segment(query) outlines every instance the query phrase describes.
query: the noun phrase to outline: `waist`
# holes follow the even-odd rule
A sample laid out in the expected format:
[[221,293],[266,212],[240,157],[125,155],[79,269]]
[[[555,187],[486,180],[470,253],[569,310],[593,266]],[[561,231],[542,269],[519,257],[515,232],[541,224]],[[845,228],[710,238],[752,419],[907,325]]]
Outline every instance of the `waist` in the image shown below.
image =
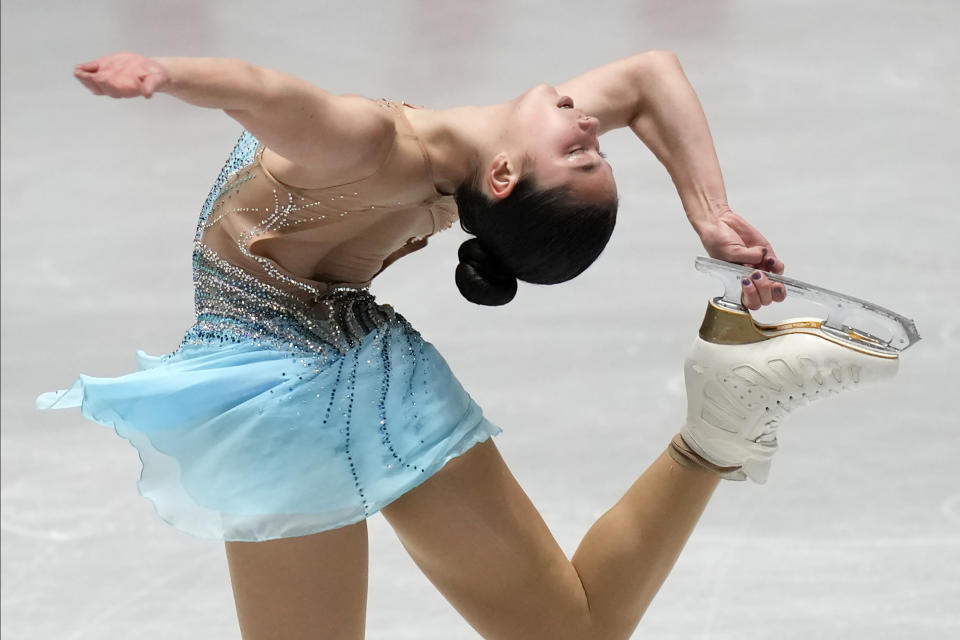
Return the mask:
[[388,305],[380,305],[366,288],[320,283],[316,286],[295,280],[286,282],[266,274],[254,274],[224,259],[200,243],[194,253],[194,281],[196,322],[187,339],[207,342],[253,340],[296,350],[323,353],[333,350],[344,353],[360,343],[371,331],[402,318]]

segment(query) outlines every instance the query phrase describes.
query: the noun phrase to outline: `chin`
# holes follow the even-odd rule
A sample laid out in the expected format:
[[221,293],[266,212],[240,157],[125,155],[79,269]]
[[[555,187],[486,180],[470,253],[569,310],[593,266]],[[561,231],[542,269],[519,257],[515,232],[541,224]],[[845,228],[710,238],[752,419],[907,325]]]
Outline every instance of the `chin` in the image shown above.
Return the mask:
[[519,96],[518,100],[523,101],[539,101],[547,99],[551,101],[559,95],[555,87],[548,84],[542,83],[534,86]]

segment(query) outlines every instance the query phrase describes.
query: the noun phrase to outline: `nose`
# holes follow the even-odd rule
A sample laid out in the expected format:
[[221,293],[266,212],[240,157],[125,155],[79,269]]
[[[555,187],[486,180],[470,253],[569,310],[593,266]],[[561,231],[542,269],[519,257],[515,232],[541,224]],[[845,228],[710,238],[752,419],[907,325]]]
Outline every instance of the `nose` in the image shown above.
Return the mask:
[[599,122],[597,118],[592,116],[581,115],[578,123],[582,131],[595,135],[598,129]]

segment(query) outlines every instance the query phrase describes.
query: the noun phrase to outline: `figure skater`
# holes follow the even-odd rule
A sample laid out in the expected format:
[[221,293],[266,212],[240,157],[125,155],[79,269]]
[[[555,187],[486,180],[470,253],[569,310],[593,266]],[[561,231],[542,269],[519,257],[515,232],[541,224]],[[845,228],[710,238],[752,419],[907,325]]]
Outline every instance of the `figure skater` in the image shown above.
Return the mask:
[[[485,639],[628,639],[669,572],[721,477],[763,480],[782,411],[758,426],[748,410],[728,412],[726,422],[710,418],[723,409],[699,381],[688,399],[690,416],[681,433],[587,533],[572,559],[568,559],[500,456],[491,436],[500,433],[465,392],[435,349],[392,307],[376,303],[367,286],[391,262],[426,245],[428,237],[458,221],[473,237],[461,245],[455,279],[465,299],[490,306],[510,302],[519,281],[548,284],[570,280],[596,260],[613,231],[617,210],[617,188],[597,136],[628,126],[668,169],[691,225],[710,256],[756,269],[743,281],[742,300],[751,310],[784,299],[785,291],[764,272],[782,273],[783,264],[765,238],[729,207],[705,115],[674,54],[652,51],[612,62],[555,87],[541,84],[505,103],[436,110],[353,95],[333,95],[302,80],[233,59],[148,58],[124,52],[76,66],[75,75],[91,93],[117,98],[150,97],[161,91],[198,107],[221,109],[245,129],[202,208],[193,252],[196,319],[177,350],[161,357],[141,356],[141,371],[113,379],[82,377],[69,389],[39,397],[40,408],[80,406],[85,417],[110,426],[136,446],[144,463],[139,489],[167,523],[191,534],[225,541],[239,623],[244,639],[363,638],[368,569],[366,517],[382,512],[419,568]],[[762,363],[754,345],[725,344],[714,354],[708,335],[688,361],[688,373],[711,379],[739,366],[759,371],[777,357],[788,363],[806,348],[803,335],[767,340]],[[818,343],[810,358],[860,372],[858,382],[891,374],[888,363],[809,335]],[[788,386],[765,391],[767,402],[787,402]],[[797,384],[821,374],[796,370]]]

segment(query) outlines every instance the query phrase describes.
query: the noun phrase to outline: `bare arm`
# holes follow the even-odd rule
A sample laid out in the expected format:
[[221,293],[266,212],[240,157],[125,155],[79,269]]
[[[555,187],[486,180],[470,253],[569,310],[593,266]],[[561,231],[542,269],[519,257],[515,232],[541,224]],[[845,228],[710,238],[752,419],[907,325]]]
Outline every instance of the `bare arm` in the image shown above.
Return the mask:
[[600,131],[629,127],[644,142],[664,165],[674,182],[691,223],[696,228],[710,212],[726,206],[726,195],[719,165],[706,119],[698,99],[686,78],[675,55],[664,51],[651,51],[626,58],[593,70],[557,87],[559,93],[570,95],[577,107],[600,119]]
[[[600,131],[629,127],[665,166],[675,185],[688,219],[711,256],[776,272],[783,272],[783,263],[776,257],[770,244],[760,233],[730,209],[717,156],[705,114],[675,55],[665,51],[650,51],[617,61],[579,76],[557,87],[559,93],[570,95],[577,107],[600,119]],[[775,288],[765,277],[744,290],[744,301],[752,308],[783,298],[785,291]]]
[[77,78],[94,93],[116,97],[149,97],[155,92],[167,93],[192,105],[220,109],[235,119],[280,157],[281,167],[300,176],[317,174],[334,181],[363,177],[374,171],[393,143],[393,121],[389,114],[371,101],[362,97],[334,95],[301,79],[234,59],[208,58],[147,58],[134,54],[115,54],[78,66],[75,71]]
[[720,168],[706,119],[698,99],[686,78],[675,55],[664,51],[650,51],[617,61],[579,76],[557,87],[559,93],[571,95],[576,106],[599,119],[601,132],[628,127],[643,141],[664,165],[674,182],[691,223],[696,229],[712,211],[726,208],[726,194]]

